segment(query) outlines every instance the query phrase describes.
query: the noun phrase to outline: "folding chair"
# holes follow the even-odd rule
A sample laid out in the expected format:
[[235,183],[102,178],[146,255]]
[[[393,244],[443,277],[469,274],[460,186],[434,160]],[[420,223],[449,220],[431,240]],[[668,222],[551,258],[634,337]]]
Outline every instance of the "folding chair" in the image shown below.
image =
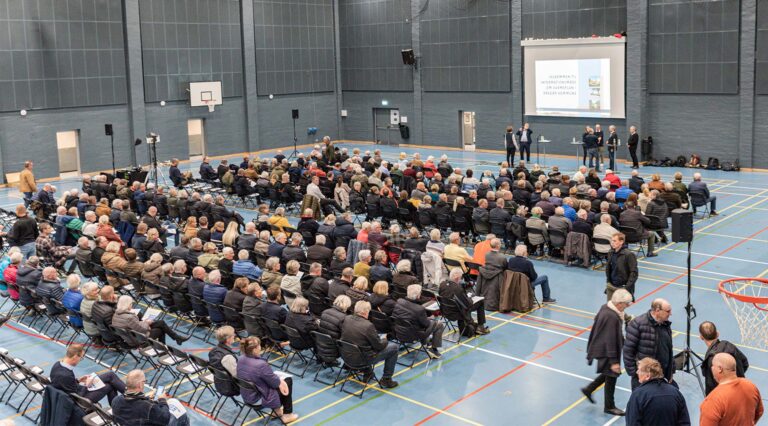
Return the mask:
[[315,374],[313,381],[334,387],[338,380],[341,369],[340,369],[332,383],[324,381],[319,378],[320,373],[328,369],[333,373],[335,367],[339,365],[338,359],[340,356],[338,347],[332,336],[316,331],[311,331],[310,333],[313,337],[316,349],[315,354],[317,359],[320,363],[321,367]]
[[344,378],[339,392],[344,392],[350,395],[355,395],[356,392],[345,391],[344,387],[351,378],[362,383],[362,388],[357,396],[361,399],[371,380],[380,385],[379,381],[372,366],[359,346],[342,340],[338,340],[337,345],[343,362],[342,370],[347,372]]

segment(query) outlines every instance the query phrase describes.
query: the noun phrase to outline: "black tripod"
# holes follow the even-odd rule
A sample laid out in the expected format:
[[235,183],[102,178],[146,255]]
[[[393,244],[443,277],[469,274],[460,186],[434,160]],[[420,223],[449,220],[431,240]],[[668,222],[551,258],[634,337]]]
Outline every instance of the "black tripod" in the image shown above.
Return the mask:
[[[675,362],[677,366],[682,366],[678,368],[686,373],[696,375],[698,382],[703,394],[706,391],[702,379],[702,374],[699,369],[703,362],[703,358],[691,349],[691,326],[692,320],[696,318],[697,314],[695,309],[691,302],[692,285],[691,278],[691,256],[692,242],[688,240],[687,267],[687,303],[685,307],[687,316],[686,335],[686,344],[684,349],[679,353],[674,356]],[[697,364],[695,359],[699,360]]]
[[293,128],[293,132],[294,148],[293,152],[287,157],[289,161],[294,158],[298,158],[299,151],[297,149],[297,138],[296,125],[296,121],[299,117],[299,111],[298,109],[294,109],[293,111],[292,109]]

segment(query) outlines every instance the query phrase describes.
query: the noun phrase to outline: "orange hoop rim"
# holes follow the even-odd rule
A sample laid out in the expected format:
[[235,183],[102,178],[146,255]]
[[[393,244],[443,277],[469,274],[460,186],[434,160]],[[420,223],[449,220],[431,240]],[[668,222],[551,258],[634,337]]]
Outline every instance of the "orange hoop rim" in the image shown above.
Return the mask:
[[[719,282],[718,287],[718,291],[725,296],[745,303],[752,303],[758,310],[768,311],[768,297],[749,296],[736,293],[725,289],[725,285],[741,281],[749,281],[758,282],[768,287],[768,279],[760,278],[737,277],[725,280]],[[757,306],[759,305],[765,305],[765,307]]]

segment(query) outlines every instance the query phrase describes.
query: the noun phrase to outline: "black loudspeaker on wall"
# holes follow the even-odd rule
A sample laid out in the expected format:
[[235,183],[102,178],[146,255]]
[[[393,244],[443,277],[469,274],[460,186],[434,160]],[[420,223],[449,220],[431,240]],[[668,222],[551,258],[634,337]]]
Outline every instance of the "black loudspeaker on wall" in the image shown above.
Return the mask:
[[675,209],[671,211],[672,225],[672,241],[676,243],[683,242],[692,242],[693,238],[693,213],[690,211],[682,209]]
[[413,49],[405,49],[401,51],[403,63],[406,65],[414,65],[415,63],[415,57]]
[[297,109],[292,109],[292,119],[299,119],[299,110]]
[[111,124],[105,124],[105,135],[108,136],[112,136],[113,134],[113,125]]

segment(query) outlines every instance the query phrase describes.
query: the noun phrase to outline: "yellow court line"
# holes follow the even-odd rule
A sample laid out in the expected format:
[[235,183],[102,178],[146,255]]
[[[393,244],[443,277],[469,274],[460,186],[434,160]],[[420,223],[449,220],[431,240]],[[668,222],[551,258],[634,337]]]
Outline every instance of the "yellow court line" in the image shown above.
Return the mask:
[[[567,413],[587,399],[587,398],[583,396],[573,403],[545,422],[541,426],[548,426]],[[601,389],[605,386],[602,385],[596,389],[596,391]]]
[[[294,424],[298,423],[321,412],[355,396],[356,395],[349,395],[337,400],[306,415],[302,415]],[[519,314],[511,320],[504,320],[499,324],[490,328],[491,331],[495,330],[509,322],[521,318],[530,314],[540,308],[536,308],[528,312]],[[395,373],[392,377],[396,377],[401,374],[411,370],[420,365],[431,360],[429,358],[416,363],[411,367],[409,367]],[[445,353],[462,346],[469,342],[478,338],[478,336],[474,336],[465,341],[454,345],[442,352]],[[488,318],[501,319],[496,317],[495,317],[495,313],[487,316]],[[247,426],[258,419],[255,419],[242,425]],[[294,404],[301,401],[307,397],[297,400]],[[331,386],[327,386],[323,391],[331,388]],[[368,385],[368,388],[372,388],[372,385]]]
[[[431,410],[438,413],[446,415],[467,423],[478,426],[482,426],[482,424],[473,421],[454,414],[439,408],[434,407],[423,403],[419,401],[400,395],[390,391],[376,387],[370,387],[370,388],[382,393],[401,399],[414,404]],[[361,384],[361,382],[357,382]]]

